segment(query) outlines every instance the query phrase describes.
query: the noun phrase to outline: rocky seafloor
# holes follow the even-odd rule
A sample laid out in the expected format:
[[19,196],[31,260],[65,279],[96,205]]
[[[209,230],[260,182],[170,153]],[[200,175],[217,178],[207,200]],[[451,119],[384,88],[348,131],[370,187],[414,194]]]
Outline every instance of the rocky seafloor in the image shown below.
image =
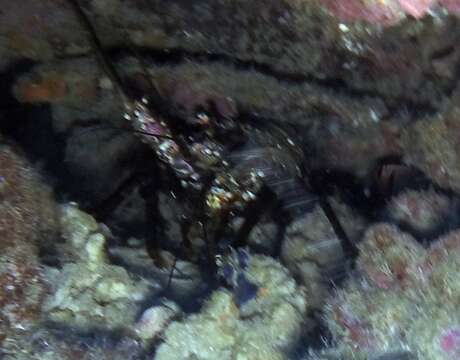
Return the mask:
[[[73,359],[241,360],[274,359],[327,360],[460,360],[460,160],[460,0],[217,0],[213,1],[153,0],[25,0],[20,3],[0,1],[0,359]],[[268,171],[287,170],[289,185],[299,169],[283,146],[275,151],[271,135],[251,131],[267,123],[289,131],[301,156],[306,193],[290,188],[281,193],[273,182],[270,186],[281,194],[279,207],[250,208],[246,218],[230,213],[219,244],[211,244],[200,217],[184,232],[187,207],[200,207],[186,190],[179,190],[150,142],[125,119],[124,94],[153,96],[160,116],[197,125],[197,120],[207,122],[214,116],[230,124],[246,123],[250,141],[265,144],[271,152],[243,151],[245,160],[271,154],[279,163],[269,163]],[[237,228],[248,221],[256,223],[240,245]],[[93,35],[78,13],[79,8],[94,28]],[[231,170],[238,175],[247,171],[237,163]],[[204,158],[204,168],[213,169],[213,159]],[[296,214],[284,219],[280,211]],[[228,159],[242,159],[230,151]],[[115,78],[108,67],[113,67],[120,78]],[[152,233],[160,239],[152,246]],[[101,53],[109,65],[101,63]]]

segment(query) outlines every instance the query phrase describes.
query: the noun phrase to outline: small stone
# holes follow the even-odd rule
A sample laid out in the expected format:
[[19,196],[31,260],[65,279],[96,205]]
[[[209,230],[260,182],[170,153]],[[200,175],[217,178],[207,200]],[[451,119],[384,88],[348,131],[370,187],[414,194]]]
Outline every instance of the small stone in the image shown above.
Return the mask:
[[61,221],[62,235],[75,249],[79,249],[84,246],[90,234],[98,230],[98,225],[95,219],[90,215],[78,209],[77,205],[67,204],[61,207]]
[[134,330],[137,336],[142,340],[147,343],[152,341],[162,334],[162,333],[172,320],[180,314],[180,309],[174,302],[168,301],[163,304],[163,305],[151,307],[144,311],[140,318],[134,326]]
[[106,76],[105,76],[99,79],[99,86],[101,89],[108,90],[113,90],[114,87],[112,81]]
[[96,265],[103,263],[107,261],[105,250],[105,238],[101,233],[96,233],[90,235],[85,246],[85,251],[87,258],[84,260],[91,264]]

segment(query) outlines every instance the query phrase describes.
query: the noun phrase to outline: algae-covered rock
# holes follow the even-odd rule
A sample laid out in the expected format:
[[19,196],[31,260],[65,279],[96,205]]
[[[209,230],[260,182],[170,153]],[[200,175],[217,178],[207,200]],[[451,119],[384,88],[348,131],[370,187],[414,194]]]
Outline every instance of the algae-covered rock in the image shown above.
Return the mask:
[[74,205],[69,204],[61,207],[61,223],[63,227],[63,233],[76,256],[76,262],[71,262],[64,265],[55,281],[57,285],[54,293],[46,300],[45,309],[48,319],[64,325],[78,327],[82,329],[98,328],[108,330],[114,330],[120,328],[130,328],[134,323],[140,308],[140,303],[155,290],[155,284],[131,275],[122,267],[109,264],[106,257],[104,236],[100,233],[95,232],[98,228],[96,221],[89,215],[81,211]]
[[145,310],[134,326],[134,331],[138,338],[142,340],[145,343],[150,343],[158,337],[175,317],[177,317],[180,313],[180,309],[173,301],[165,301],[162,305],[154,306]]
[[413,237],[399,231],[393,226],[379,224],[370,229],[360,247],[362,251],[358,260],[358,267],[366,276],[351,279],[327,301],[325,317],[336,342],[336,348],[345,358],[366,359],[380,356],[384,359],[394,353],[409,353],[418,360],[450,360],[457,359],[460,353],[460,338],[458,308],[460,301],[460,288],[457,277],[460,261],[460,236],[458,230],[439,238],[430,248],[425,249],[414,241]]
[[400,291],[388,292],[378,289],[369,288],[365,292],[366,284],[349,284],[345,291],[340,291],[335,294],[335,298],[330,300],[329,304],[328,321],[329,328],[336,338],[340,340],[338,345],[345,356],[354,356],[358,359],[367,359],[370,354],[383,354],[394,350],[403,349],[408,346],[404,341],[405,332],[411,325],[414,319],[418,316],[416,307],[413,307],[412,299],[405,297]]
[[423,261],[426,255],[426,251],[413,237],[408,234],[401,232],[397,227],[386,224],[377,224],[368,229],[365,235],[363,242],[359,244],[360,255],[357,261],[357,265],[376,286],[383,289],[387,289],[396,286],[411,286],[415,282],[419,281],[424,274],[420,271],[419,266]]
[[2,360],[112,360],[135,360],[140,358],[143,348],[139,342],[129,338],[119,339],[112,339],[106,335],[102,334],[95,334],[91,337],[85,337],[68,329],[51,331],[50,329],[42,327],[36,330],[32,336],[24,336],[8,343],[1,349]]
[[[223,0],[212,3],[198,1],[192,5],[179,1],[152,1],[147,5],[142,2],[113,0],[108,7],[100,5],[106,1],[91,1],[81,4],[105,47],[122,49],[140,45],[142,54],[153,48],[152,56],[146,57],[127,66],[124,58],[116,64],[125,84],[135,85],[136,92],[149,94],[145,72],[150,75],[159,94],[174,107],[194,111],[196,106],[204,108],[215,101],[222,113],[234,114],[236,109],[250,114],[303,125],[303,138],[309,150],[313,167],[337,168],[363,176],[378,158],[402,154],[398,141],[403,126],[421,115],[432,114],[439,110],[455,85],[456,66],[460,55],[455,46],[460,29],[459,21],[441,12],[432,18],[428,11],[424,19],[407,18],[395,28],[344,20],[340,11],[327,10],[329,1],[307,1],[277,0],[269,5],[230,0]],[[121,120],[123,108],[116,89],[93,58],[83,56],[76,58],[61,58],[55,62],[48,62],[21,75],[14,87],[14,94],[20,102],[31,103],[44,102],[53,104],[56,129],[65,130],[76,120]],[[360,14],[371,2],[379,9],[393,8],[387,3],[395,3],[401,17],[413,13],[395,1],[387,2],[354,0],[353,15]],[[116,144],[114,153],[120,154],[127,144],[134,146],[132,142],[124,140]],[[75,28],[75,18],[70,11],[69,24]],[[58,2],[56,8],[65,7],[65,18],[70,8]],[[96,175],[101,170],[92,165],[91,172]],[[160,62],[151,61],[159,53]],[[101,147],[106,152],[113,147],[109,146]],[[88,39],[84,37],[83,44],[88,47]],[[79,38],[82,31],[75,31]]]
[[5,139],[0,136],[0,196],[1,200],[0,207],[0,227],[1,247],[5,248],[23,242],[40,246],[52,242],[55,238],[59,228],[57,207],[51,189],[46,185],[36,169],[32,166],[18,149],[5,143]]
[[147,281],[137,281],[131,278],[124,268],[106,264],[102,264],[96,268],[89,268],[83,263],[65,265],[57,281],[59,285],[54,295],[50,297],[45,305],[45,310],[49,319],[67,325],[71,325],[86,328],[116,329],[132,325],[139,310],[139,305],[152,288]]
[[416,18],[421,18],[426,15],[433,14],[433,10],[438,6],[443,6],[455,13],[459,10],[453,6],[454,2],[450,0],[390,0],[386,1],[364,0],[350,0],[345,2],[341,2],[332,0],[322,0],[322,2],[329,10],[333,14],[345,22],[362,20],[370,23],[379,24],[386,26],[390,26],[399,22],[409,16]]
[[455,191],[460,191],[460,166],[459,168],[460,150],[458,132],[460,128],[460,110],[456,107],[452,107],[447,110],[442,112],[431,118],[418,121],[406,129],[401,139],[402,146],[404,150],[406,162],[415,166],[422,170],[429,178],[442,187],[452,189]]
[[[234,115],[238,112],[256,113],[260,116],[270,118],[282,123],[292,123],[304,128],[304,141],[315,154],[311,160],[313,167],[326,165],[363,173],[370,168],[377,157],[399,152],[396,140],[401,126],[400,122],[389,120],[384,122],[380,121],[388,115],[388,109],[382,100],[369,94],[357,100],[342,92],[338,93],[327,87],[308,82],[290,83],[281,81],[266,74],[217,63],[186,62],[175,65],[160,65],[143,60],[145,68],[141,67],[136,59],[129,57],[116,62],[117,67],[126,79],[142,89],[143,84],[150,78],[175,115],[185,118],[195,114],[196,109],[205,109],[211,105],[219,109],[225,116]],[[123,111],[116,89],[100,89],[100,81],[105,77],[93,59],[82,59],[61,61],[37,66],[19,78],[14,87],[14,93],[19,101],[27,103],[51,103],[53,108],[54,128],[60,131],[66,130],[74,123],[88,121],[98,118],[121,122]],[[39,98],[30,96],[29,88],[48,88],[50,79],[58,78],[68,90],[64,95],[57,96],[43,90],[49,97]],[[123,154],[122,148],[131,144],[125,139],[118,142],[114,140],[107,142],[102,148],[105,153],[110,149],[116,155]],[[93,139],[90,135],[86,135],[87,143]],[[100,172],[95,165],[92,172]],[[318,109],[321,109],[322,115],[318,117]],[[88,158],[89,163],[98,160]]]
[[[327,0],[277,0],[269,3],[256,1],[220,0],[215,2],[197,1],[192,4],[178,0],[165,2],[158,0],[146,2],[113,0],[81,1],[82,7],[95,28],[104,47],[138,47],[155,50],[184,51],[189,55],[215,54],[225,59],[267,66],[273,73],[312,76],[314,80],[336,79],[352,71],[358,73],[361,81],[392,96],[392,90],[400,94],[406,87],[414,92],[428,93],[433,83],[431,77],[425,76],[426,85],[421,80],[430,68],[432,59],[438,61],[437,51],[454,41],[458,28],[452,28],[444,12],[432,12],[433,5],[440,3],[453,13],[458,13],[458,7],[453,0],[387,1],[351,0],[345,3]],[[38,3],[32,0],[27,0],[18,8],[5,3],[5,14],[0,17],[1,47],[4,63],[19,58],[42,60],[74,55],[90,53],[90,44],[83,25],[78,21],[73,8],[68,1],[49,0]],[[385,68],[388,74],[399,72],[388,79],[374,72],[369,77],[369,69]],[[380,27],[406,19],[397,29]],[[353,76],[348,86],[356,86]],[[430,21],[431,14],[436,14],[436,21]],[[420,92],[417,85],[421,85],[425,88]],[[379,84],[380,80],[385,82],[384,87]],[[360,20],[368,20],[364,26]]]
[[4,139],[0,137],[0,350],[4,339],[19,333],[24,333],[30,330],[41,321],[41,306],[46,295],[47,289],[39,259],[39,249],[54,241],[58,230],[56,204],[50,190],[43,182],[36,170],[17,149],[6,144]]
[[407,337],[410,346],[419,357],[416,359],[427,360],[451,360],[459,358],[460,354],[460,318],[457,306],[447,301],[441,306],[436,303],[432,303],[425,307],[417,316],[413,318],[413,324],[408,328]]
[[[456,70],[460,55],[456,45],[460,30],[460,21],[449,13],[458,14],[458,8],[449,1],[371,1],[353,0],[346,3],[324,0],[277,0],[269,4],[237,0],[199,1],[190,4],[181,0],[167,1],[140,1],[100,0],[79,2],[94,27],[106,54],[111,55],[124,83],[143,96],[151,94],[146,77],[151,77],[162,103],[190,112],[213,103],[224,114],[242,112],[298,125],[313,168],[335,168],[363,176],[377,159],[392,155],[404,155],[398,140],[404,126],[421,117],[430,116],[439,111],[456,86]],[[65,1],[50,0],[38,5],[31,0],[23,2],[24,9],[6,6],[8,16],[0,14],[0,33],[4,36],[5,46],[0,42],[0,54],[4,53],[6,61],[19,58],[40,59],[44,62],[20,75],[14,87],[15,97],[23,103],[51,102],[55,128],[64,131],[77,121],[98,119],[122,121],[122,102],[116,89],[95,59],[87,55],[91,47],[84,24],[79,22],[71,6]],[[113,176],[107,165],[119,166],[115,156],[128,156],[121,150],[136,146],[132,138],[106,142],[102,147],[106,161],[87,154],[86,176],[102,177],[110,187],[103,186],[99,180],[92,185],[109,197],[108,188],[114,191],[130,175]],[[120,54],[134,47],[148,55],[128,66]],[[88,149],[87,141],[75,146]],[[71,153],[68,158],[82,161]],[[396,20],[391,27],[385,20]],[[56,35],[56,28],[67,30]],[[13,26],[18,23],[26,23],[23,27]],[[441,12],[436,5],[447,8]],[[47,27],[48,22],[58,26]]]
[[20,334],[29,331],[41,321],[41,307],[47,293],[47,288],[42,271],[37,256],[37,249],[31,244],[18,244],[13,248],[1,250],[0,258],[0,349],[4,339],[17,333]]
[[234,294],[228,290],[220,289],[214,292],[198,314],[194,314],[179,322],[173,322],[166,330],[164,337],[164,342],[158,349],[155,360],[180,359],[284,359],[283,353],[294,344],[303,327],[308,306],[304,291],[289,275],[288,271],[271,258],[255,255],[251,259],[245,274],[248,280],[257,284],[259,291],[253,299],[249,300],[240,308],[236,306]]
[[[119,246],[110,248],[110,256],[112,259],[126,268],[132,273],[142,276],[160,284],[164,287],[168,287],[168,290],[174,299],[186,302],[189,297],[194,298],[201,293],[207,288],[202,271],[199,266],[189,261],[179,259],[175,259],[174,255],[167,251],[160,251],[161,257],[167,260],[165,266],[160,267],[155,265],[152,260],[145,247],[125,247]],[[171,267],[175,264],[173,269]]]
[[60,220],[63,238],[73,247],[77,250],[80,250],[83,245],[87,242],[89,235],[97,231],[98,229],[98,225],[95,219],[90,215],[80,210],[76,204],[68,204],[61,206],[61,213]]
[[5,12],[0,15],[1,31],[0,42],[1,56],[0,69],[10,65],[12,61],[20,59],[31,59],[39,61],[48,60],[60,55],[68,55],[90,50],[84,32],[81,28],[79,23],[67,1],[55,0],[36,1],[32,0],[24,0],[19,7],[8,1],[2,1],[1,6]]
[[105,244],[105,240],[104,235],[99,232],[100,226],[92,216],[80,210],[77,205],[73,203],[60,205],[60,221],[62,238],[66,241],[58,246],[61,256],[60,261],[65,263],[68,262],[76,262],[81,261],[86,263],[90,266],[96,266],[106,261]]
[[455,208],[455,203],[447,195],[437,192],[432,189],[423,191],[409,190],[403,192],[392,198],[386,207],[386,213],[389,218],[400,226],[404,226],[417,235],[430,235],[436,232],[443,225],[448,221],[453,219],[452,213]]
[[[308,291],[309,301],[321,308],[328,288],[328,280],[335,280],[335,276],[345,273],[346,259],[343,251],[341,242],[330,222],[321,207],[317,205],[311,212],[295,220],[287,227],[285,237],[281,250],[281,258],[286,266],[299,280],[301,284],[305,286]],[[334,200],[333,205],[341,222],[345,227],[349,237],[354,243],[358,240],[364,228],[364,220],[357,216],[352,216],[348,207]]]

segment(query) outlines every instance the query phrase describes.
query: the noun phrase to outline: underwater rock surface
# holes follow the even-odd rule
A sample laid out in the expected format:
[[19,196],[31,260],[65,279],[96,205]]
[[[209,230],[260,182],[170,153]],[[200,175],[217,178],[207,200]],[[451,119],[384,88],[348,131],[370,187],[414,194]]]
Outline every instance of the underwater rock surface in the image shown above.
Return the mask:
[[385,210],[387,217],[400,226],[420,236],[427,238],[434,233],[443,225],[448,226],[448,222],[454,220],[456,207],[455,200],[451,199],[447,195],[437,192],[432,189],[423,191],[409,190],[403,192],[392,198],[391,202],[389,202]]
[[[333,281],[344,272],[347,260],[338,237],[319,204],[312,212],[292,222],[286,230],[286,238],[282,245],[281,256],[282,261],[291,272],[308,291],[309,301],[319,307],[323,306],[324,298],[328,291],[329,281]],[[350,218],[349,209],[343,205],[341,221],[347,225],[348,234],[354,237],[355,242],[359,239],[364,228],[363,220],[358,217]]]
[[48,290],[39,261],[39,248],[52,241],[56,234],[58,228],[56,203],[49,187],[43,183],[40,176],[20,151],[7,144],[3,136],[0,140],[0,277],[0,349],[4,341],[9,343],[16,334],[26,333],[41,319],[41,306]]
[[459,234],[458,230],[441,237],[427,249],[420,246],[408,235],[387,224],[379,224],[369,229],[361,246],[362,251],[358,260],[358,266],[362,274],[361,278],[351,279],[345,287],[337,291],[328,303],[327,320],[337,342],[337,346],[345,356],[358,359],[369,359],[370,355],[395,351],[409,351],[418,359],[450,360],[459,356],[458,326],[460,319],[457,309],[460,298],[460,288],[456,279],[459,263]]
[[250,260],[246,274],[247,278],[258,286],[259,290],[254,298],[245,303],[242,308],[238,308],[235,303],[233,294],[227,290],[220,289],[214,292],[199,313],[186,317],[183,321],[171,323],[164,333],[164,343],[159,346],[155,359],[159,360],[196,358],[194,359],[284,359],[283,352],[288,350],[293,345],[300,334],[304,325],[304,318],[309,306],[304,289],[296,284],[286,269],[269,257],[254,255]]
[[67,240],[79,253],[76,262],[71,262],[64,265],[56,279],[56,288],[54,292],[47,300],[44,306],[44,310],[49,320],[71,327],[84,329],[115,330],[124,329],[132,327],[140,309],[139,304],[155,292],[155,284],[140,278],[136,279],[122,267],[109,264],[105,254],[105,238],[101,233],[95,232],[98,228],[97,224],[91,216],[79,210],[73,205],[62,206],[62,218],[63,234],[67,234]]
[[[406,360],[452,360],[460,358],[459,211],[460,173],[459,148],[460,2],[456,0],[252,0],[166,0],[78,0],[83,13],[93,26],[108,64],[101,66],[88,30],[75,11],[74,0],[24,0],[19,4],[0,0],[0,313],[0,358],[10,360],[141,359],[211,359]],[[202,216],[191,224],[184,207],[201,208],[180,180],[177,185],[151,149],[137,136],[149,129],[134,129],[119,89],[137,99],[149,98],[152,114],[186,129],[182,139],[195,143],[193,155],[197,157],[206,141],[222,135],[198,127],[215,122],[227,129],[241,122],[255,147],[245,148],[230,169],[243,177],[252,158],[257,170],[272,172],[288,169],[288,179],[275,177],[269,191],[295,176],[306,188],[307,195],[287,186],[286,197],[270,210],[264,205],[233,217],[234,223],[209,239]],[[266,167],[263,145],[284,151],[282,141],[297,144],[299,165],[284,155]],[[281,205],[294,206],[303,202],[302,213],[284,217]],[[255,225],[243,245],[237,228],[253,221]],[[213,177],[214,154],[197,161]],[[274,124],[284,131],[282,139],[267,132],[255,131]],[[34,165],[10,140],[21,142]],[[217,229],[225,220],[225,216],[210,219]],[[42,167],[51,173],[43,180],[37,173]],[[56,159],[58,171],[49,167],[48,157]],[[112,67],[118,72],[119,80],[106,70]],[[60,206],[50,191],[55,186]],[[43,149],[49,143],[55,151]]]
[[[278,0],[269,5],[232,0],[211,3],[200,1],[188,5],[181,1],[151,2],[108,0],[84,2],[84,9],[108,52],[113,49],[115,62],[125,82],[141,92],[149,92],[145,71],[161,95],[169,100],[178,112],[198,106],[206,108],[210,102],[230,98],[240,111],[301,126],[304,143],[312,168],[332,167],[364,176],[378,158],[393,155],[404,155],[399,139],[406,125],[442,110],[443,98],[450,98],[457,87],[456,74],[460,53],[455,46],[460,30],[455,1],[350,1],[349,5],[334,5],[329,1],[300,1]],[[7,20],[0,22],[5,41],[14,45],[4,47],[4,61],[26,58],[38,60],[43,64],[20,76],[14,88],[15,98],[24,103],[51,103],[55,128],[62,132],[77,122],[104,119],[105,124],[116,119],[119,125],[123,112],[115,86],[88,52],[91,48],[87,35],[66,1],[46,1],[39,4],[29,0],[19,9],[9,8]],[[122,157],[124,148],[134,146],[130,139],[121,138],[103,150]],[[390,18],[395,15],[398,23],[382,27],[380,20],[368,16],[376,14],[378,9],[392,9]],[[142,64],[123,55],[133,46],[141,54]],[[89,169],[95,174],[105,167],[95,164]],[[65,27],[66,31],[56,35],[55,22],[58,27]],[[225,104],[224,112],[234,113],[235,109]],[[13,25],[22,20],[27,26],[19,28]],[[27,40],[23,47],[17,38]],[[123,174],[118,179],[125,179],[130,174]]]
[[456,101],[455,105],[440,113],[433,117],[417,122],[407,129],[402,136],[401,141],[405,150],[405,157],[407,162],[416,166],[425,172],[434,182],[442,187],[452,189],[456,191],[460,190],[460,170],[458,165],[459,149],[458,129],[460,122],[460,114],[459,103]]

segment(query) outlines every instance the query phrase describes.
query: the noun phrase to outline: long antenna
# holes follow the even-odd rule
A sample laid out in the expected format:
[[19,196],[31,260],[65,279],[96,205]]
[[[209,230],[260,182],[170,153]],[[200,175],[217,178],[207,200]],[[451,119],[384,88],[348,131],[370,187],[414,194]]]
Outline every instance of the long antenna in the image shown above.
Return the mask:
[[89,39],[96,54],[98,60],[100,64],[103,68],[106,73],[112,81],[117,90],[125,101],[127,103],[128,97],[122,87],[122,80],[112,63],[107,60],[107,57],[104,53],[102,44],[96,33],[96,31],[94,27],[90,21],[77,0],[68,0],[77,15],[79,20],[87,31],[89,35]]
[[[90,21],[77,0],[68,0],[83,26],[87,31],[89,36],[89,40],[100,64],[106,74],[111,80],[123,101],[124,104],[131,104],[130,98],[123,87],[123,81],[111,61],[108,61],[106,54],[104,52],[102,44],[96,33],[96,30]],[[167,139],[171,140],[173,139],[170,135],[155,134],[140,130],[140,128],[132,131],[138,134],[145,135],[161,139]],[[153,83],[150,82],[150,86],[154,89]]]

